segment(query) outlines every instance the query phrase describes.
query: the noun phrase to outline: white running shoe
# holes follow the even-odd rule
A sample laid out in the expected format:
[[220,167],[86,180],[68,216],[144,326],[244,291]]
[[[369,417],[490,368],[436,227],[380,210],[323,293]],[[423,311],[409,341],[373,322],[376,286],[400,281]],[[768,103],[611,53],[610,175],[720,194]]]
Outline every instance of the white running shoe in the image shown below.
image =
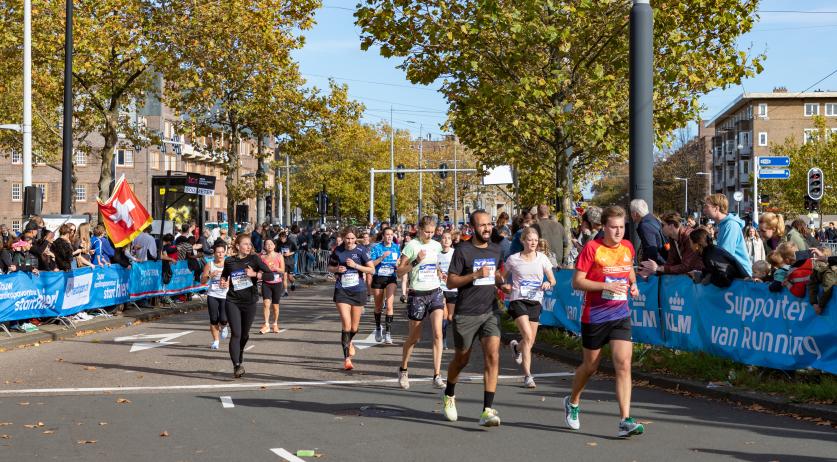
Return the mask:
[[442,410],[443,414],[448,421],[457,421],[458,417],[454,396],[448,396],[443,393],[442,400]]
[[435,375],[432,381],[434,388],[441,389],[445,388],[446,386],[445,382],[444,381],[441,377],[440,375]]
[[514,359],[517,364],[522,364],[522,353],[519,348],[519,342],[516,340],[512,340],[510,343],[510,347],[512,348]]
[[385,335],[385,343],[390,345],[394,343],[393,342],[390,332],[386,332]]
[[378,325],[375,329],[374,335],[375,341],[379,343],[383,341],[383,327]]
[[491,408],[485,408],[480,417],[479,425],[483,426],[488,427],[500,426],[501,421],[496,410]]
[[524,387],[529,388],[536,388],[536,385],[533,376],[529,375],[524,377]]
[[220,336],[221,339],[227,339],[229,336],[230,330],[228,325],[224,325],[221,331]]
[[580,430],[580,422],[579,415],[580,411],[579,406],[574,406],[570,404],[570,397],[566,396],[563,401],[565,413],[565,421],[569,428],[576,430]]
[[398,382],[402,389],[409,389],[410,385],[409,382],[408,373],[407,371],[403,371],[399,369],[398,374]]
[[211,343],[210,348],[212,350],[218,350],[219,348],[219,341],[216,340]]

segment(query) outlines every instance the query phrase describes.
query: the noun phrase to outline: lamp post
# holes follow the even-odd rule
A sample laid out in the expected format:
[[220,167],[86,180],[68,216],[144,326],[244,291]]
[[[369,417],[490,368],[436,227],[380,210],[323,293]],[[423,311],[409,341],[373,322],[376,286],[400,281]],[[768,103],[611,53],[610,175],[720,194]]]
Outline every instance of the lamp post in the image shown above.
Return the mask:
[[684,208],[683,215],[684,217],[688,216],[688,183],[689,179],[687,178],[678,177],[674,177],[675,180],[685,181],[684,193],[685,191]]

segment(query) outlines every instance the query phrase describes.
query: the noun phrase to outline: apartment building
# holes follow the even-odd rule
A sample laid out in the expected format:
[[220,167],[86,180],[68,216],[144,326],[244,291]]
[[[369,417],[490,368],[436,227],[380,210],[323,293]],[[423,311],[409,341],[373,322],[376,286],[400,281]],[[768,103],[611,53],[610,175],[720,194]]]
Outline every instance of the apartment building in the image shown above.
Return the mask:
[[782,143],[790,136],[802,145],[815,130],[813,116],[824,116],[829,130],[837,133],[837,92],[821,91],[798,93],[790,92],[784,88],[776,88],[772,93],[744,93],[733,101],[707,124],[714,129],[715,134],[712,138],[712,188],[714,192],[726,194],[730,202],[734,205],[733,194],[740,190],[745,194],[741,206],[742,214],[753,212],[753,185],[754,167],[757,157],[770,155],[770,143]]

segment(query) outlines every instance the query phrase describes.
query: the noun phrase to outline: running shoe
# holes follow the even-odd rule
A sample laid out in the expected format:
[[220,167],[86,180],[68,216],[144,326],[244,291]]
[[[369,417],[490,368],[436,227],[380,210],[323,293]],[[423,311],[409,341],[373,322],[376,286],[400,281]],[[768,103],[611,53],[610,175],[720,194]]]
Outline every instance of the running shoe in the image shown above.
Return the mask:
[[517,340],[513,340],[510,342],[510,346],[512,349],[513,353],[515,362],[518,364],[522,364],[522,354],[520,350],[519,349],[519,343]]
[[349,345],[349,357],[354,357],[356,353],[356,350],[354,344],[353,346],[353,342],[352,341]]
[[221,339],[226,339],[229,337],[230,331],[230,330],[228,325],[224,325],[221,331],[220,336]]
[[529,375],[524,377],[524,387],[529,388],[536,388],[536,385],[533,376]]
[[284,291],[283,296],[284,297],[286,298],[289,297],[289,293],[286,289],[286,291]]
[[212,350],[218,350],[219,348],[219,341],[216,340],[211,343],[210,348]]
[[234,367],[234,377],[237,379],[243,377],[245,374],[245,369],[240,365]]
[[385,343],[390,345],[393,344],[393,340],[390,332],[386,332],[385,335]]
[[351,360],[352,359],[347,357],[347,358],[344,359],[344,367],[343,365],[344,370],[348,371],[353,370],[353,365]]
[[434,387],[434,388],[441,389],[445,388],[446,385],[444,381],[441,377],[440,375],[435,375],[432,382]]
[[408,373],[405,369],[403,371],[399,369],[398,374],[398,382],[402,389],[409,389],[410,386],[409,381]]
[[448,396],[443,393],[442,402],[442,411],[445,417],[449,421],[457,421],[458,417],[454,396]]
[[292,283],[290,287],[291,291],[295,291],[296,288],[295,283]]
[[377,326],[374,333],[376,342],[382,342],[383,340],[383,327],[381,326]]
[[407,303],[407,296],[402,294],[400,297],[401,304],[402,303]]
[[[580,411],[579,406],[573,406],[570,402],[570,397],[566,396],[563,401],[565,413],[565,421],[569,428],[576,430],[580,430],[580,422],[579,415]],[[620,424],[620,431],[621,429],[621,422]]]
[[491,408],[485,408],[481,415],[479,423],[480,426],[491,427],[500,426],[501,422],[496,410]]
[[618,436],[621,437],[629,437],[629,436],[642,434],[644,432],[644,428],[643,424],[636,422],[633,418],[629,417],[620,421],[618,425]]

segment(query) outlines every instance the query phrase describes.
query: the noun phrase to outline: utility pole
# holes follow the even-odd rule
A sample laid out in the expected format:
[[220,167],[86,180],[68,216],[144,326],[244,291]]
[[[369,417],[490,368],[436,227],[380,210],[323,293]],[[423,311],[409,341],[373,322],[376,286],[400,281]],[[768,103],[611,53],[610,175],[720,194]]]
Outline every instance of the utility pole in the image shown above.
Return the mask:
[[419,151],[419,188],[418,209],[418,213],[417,220],[421,219],[423,211],[423,174],[420,169],[423,169],[423,124],[420,124]]
[[395,197],[395,176],[394,172],[395,168],[394,159],[394,137],[393,114],[393,109],[391,105],[390,144],[390,170],[394,171],[390,175],[390,184],[391,188],[390,201],[390,223],[393,227],[397,220],[396,214]]
[[[653,212],[653,153],[654,139],[653,116],[653,16],[650,0],[634,0],[630,15],[630,49],[629,130],[630,136],[629,145],[630,199],[643,199],[647,203],[649,211]],[[636,233],[633,233],[635,242]]]
[[285,177],[286,185],[285,189],[286,219],[286,223],[288,226],[292,225],[291,208],[291,200],[290,177],[290,166],[289,155],[287,152],[285,155],[286,164],[285,165]]
[[[31,33],[31,0],[24,0],[24,35],[23,78],[23,121],[22,125],[23,145],[23,187],[32,186],[32,103],[31,48],[32,44]],[[68,4],[67,9],[71,12],[71,0],[67,0]]]
[[457,159],[457,140],[455,134],[453,138],[454,148],[454,207],[454,217],[453,219],[454,223],[454,227],[458,226],[458,213],[459,209],[458,194],[458,176],[457,174],[458,170]]

